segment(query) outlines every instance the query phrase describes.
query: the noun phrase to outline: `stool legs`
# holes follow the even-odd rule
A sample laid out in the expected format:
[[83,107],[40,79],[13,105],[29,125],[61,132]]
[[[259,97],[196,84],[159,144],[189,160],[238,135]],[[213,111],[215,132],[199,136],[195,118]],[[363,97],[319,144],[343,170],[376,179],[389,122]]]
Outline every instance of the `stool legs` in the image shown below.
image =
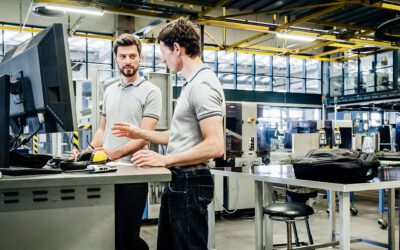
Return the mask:
[[313,239],[311,233],[309,223],[307,218],[305,221],[305,222],[308,236],[310,244],[313,245],[314,243],[313,244]]
[[292,250],[292,234],[291,223],[290,221],[286,221],[287,231],[287,245],[288,249],[287,247],[288,250]]
[[293,224],[293,231],[295,239],[296,246],[298,247],[300,246],[299,239],[296,226],[296,224],[293,220],[292,226]]

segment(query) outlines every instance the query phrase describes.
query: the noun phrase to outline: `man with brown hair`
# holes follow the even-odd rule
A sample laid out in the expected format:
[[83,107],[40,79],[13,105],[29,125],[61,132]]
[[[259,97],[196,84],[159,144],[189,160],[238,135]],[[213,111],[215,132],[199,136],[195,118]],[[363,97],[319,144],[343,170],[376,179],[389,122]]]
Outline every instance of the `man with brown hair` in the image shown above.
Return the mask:
[[[123,34],[115,41],[113,49],[116,63],[121,73],[121,77],[119,82],[107,87],[104,93],[104,99],[99,128],[92,139],[91,146],[95,150],[103,149],[111,159],[126,162],[130,162],[131,154],[144,148],[148,143],[146,140],[140,139],[118,138],[112,135],[111,127],[114,122],[128,122],[143,129],[150,130],[154,130],[161,114],[162,102],[161,90],[157,87],[139,76],[138,70],[141,57],[141,45],[140,41],[130,34]],[[123,184],[115,185],[115,237],[117,250],[145,250],[149,249],[146,243],[140,237],[140,228],[142,217],[146,202],[148,189],[148,183],[142,184]]]
[[162,198],[160,211],[157,249],[161,250],[168,249],[184,250],[191,249],[207,249],[208,236],[207,213],[207,206],[213,198],[214,186],[208,163],[210,159],[222,156],[224,151],[223,126],[224,106],[224,95],[222,87],[214,72],[201,61],[200,37],[192,23],[182,17],[163,27],[157,39],[160,45],[163,61],[173,73],[181,72],[186,81],[183,87],[174,112],[170,131],[161,132],[149,131],[127,123],[115,123],[113,129],[115,135],[137,139],[141,138],[159,144],[168,144],[167,155],[161,155],[153,151],[143,150],[136,152],[132,159],[137,166],[161,166],[169,168],[172,173],[172,181],[166,185]]

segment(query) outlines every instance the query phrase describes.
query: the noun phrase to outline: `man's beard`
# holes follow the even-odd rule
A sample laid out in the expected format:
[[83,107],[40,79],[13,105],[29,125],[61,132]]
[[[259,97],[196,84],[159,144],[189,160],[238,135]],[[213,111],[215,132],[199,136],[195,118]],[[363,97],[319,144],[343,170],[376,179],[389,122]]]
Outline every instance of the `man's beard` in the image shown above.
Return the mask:
[[[126,77],[131,77],[135,75],[137,73],[138,69],[133,66],[122,66],[124,67],[120,68],[119,69],[122,75],[124,75]],[[126,69],[127,67],[128,69],[128,70]]]

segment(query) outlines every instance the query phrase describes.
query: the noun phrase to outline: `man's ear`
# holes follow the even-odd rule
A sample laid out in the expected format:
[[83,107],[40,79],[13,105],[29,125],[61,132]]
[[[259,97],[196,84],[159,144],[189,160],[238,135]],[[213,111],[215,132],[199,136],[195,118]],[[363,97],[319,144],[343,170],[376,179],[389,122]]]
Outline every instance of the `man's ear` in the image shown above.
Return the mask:
[[181,52],[181,46],[176,42],[174,42],[173,46],[173,50],[179,53]]

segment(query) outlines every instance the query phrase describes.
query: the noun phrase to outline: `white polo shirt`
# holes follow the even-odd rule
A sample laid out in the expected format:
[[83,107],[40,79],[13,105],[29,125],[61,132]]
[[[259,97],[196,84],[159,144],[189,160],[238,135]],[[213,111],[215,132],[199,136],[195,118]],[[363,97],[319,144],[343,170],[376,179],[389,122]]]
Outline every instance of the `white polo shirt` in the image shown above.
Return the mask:
[[[103,145],[104,149],[115,149],[127,143],[131,139],[124,137],[117,137],[113,135],[111,129],[114,122],[127,122],[132,124],[135,126],[140,127],[143,117],[150,117],[158,120],[161,114],[162,104],[162,99],[161,90],[156,86],[143,78],[139,77],[137,80],[130,84],[126,85],[121,81],[113,84],[106,88],[103,101],[103,108],[101,114],[106,117],[106,122],[104,134]],[[126,162],[130,161],[131,156],[127,156],[119,159]]]
[[219,116],[223,117],[225,114],[225,99],[222,86],[219,80],[213,71],[205,65],[204,65],[193,71],[183,86],[182,90],[174,111],[170,132],[170,137],[167,150],[167,154],[177,153],[186,151],[192,148],[204,140],[201,131],[199,122],[203,119],[215,116]]

